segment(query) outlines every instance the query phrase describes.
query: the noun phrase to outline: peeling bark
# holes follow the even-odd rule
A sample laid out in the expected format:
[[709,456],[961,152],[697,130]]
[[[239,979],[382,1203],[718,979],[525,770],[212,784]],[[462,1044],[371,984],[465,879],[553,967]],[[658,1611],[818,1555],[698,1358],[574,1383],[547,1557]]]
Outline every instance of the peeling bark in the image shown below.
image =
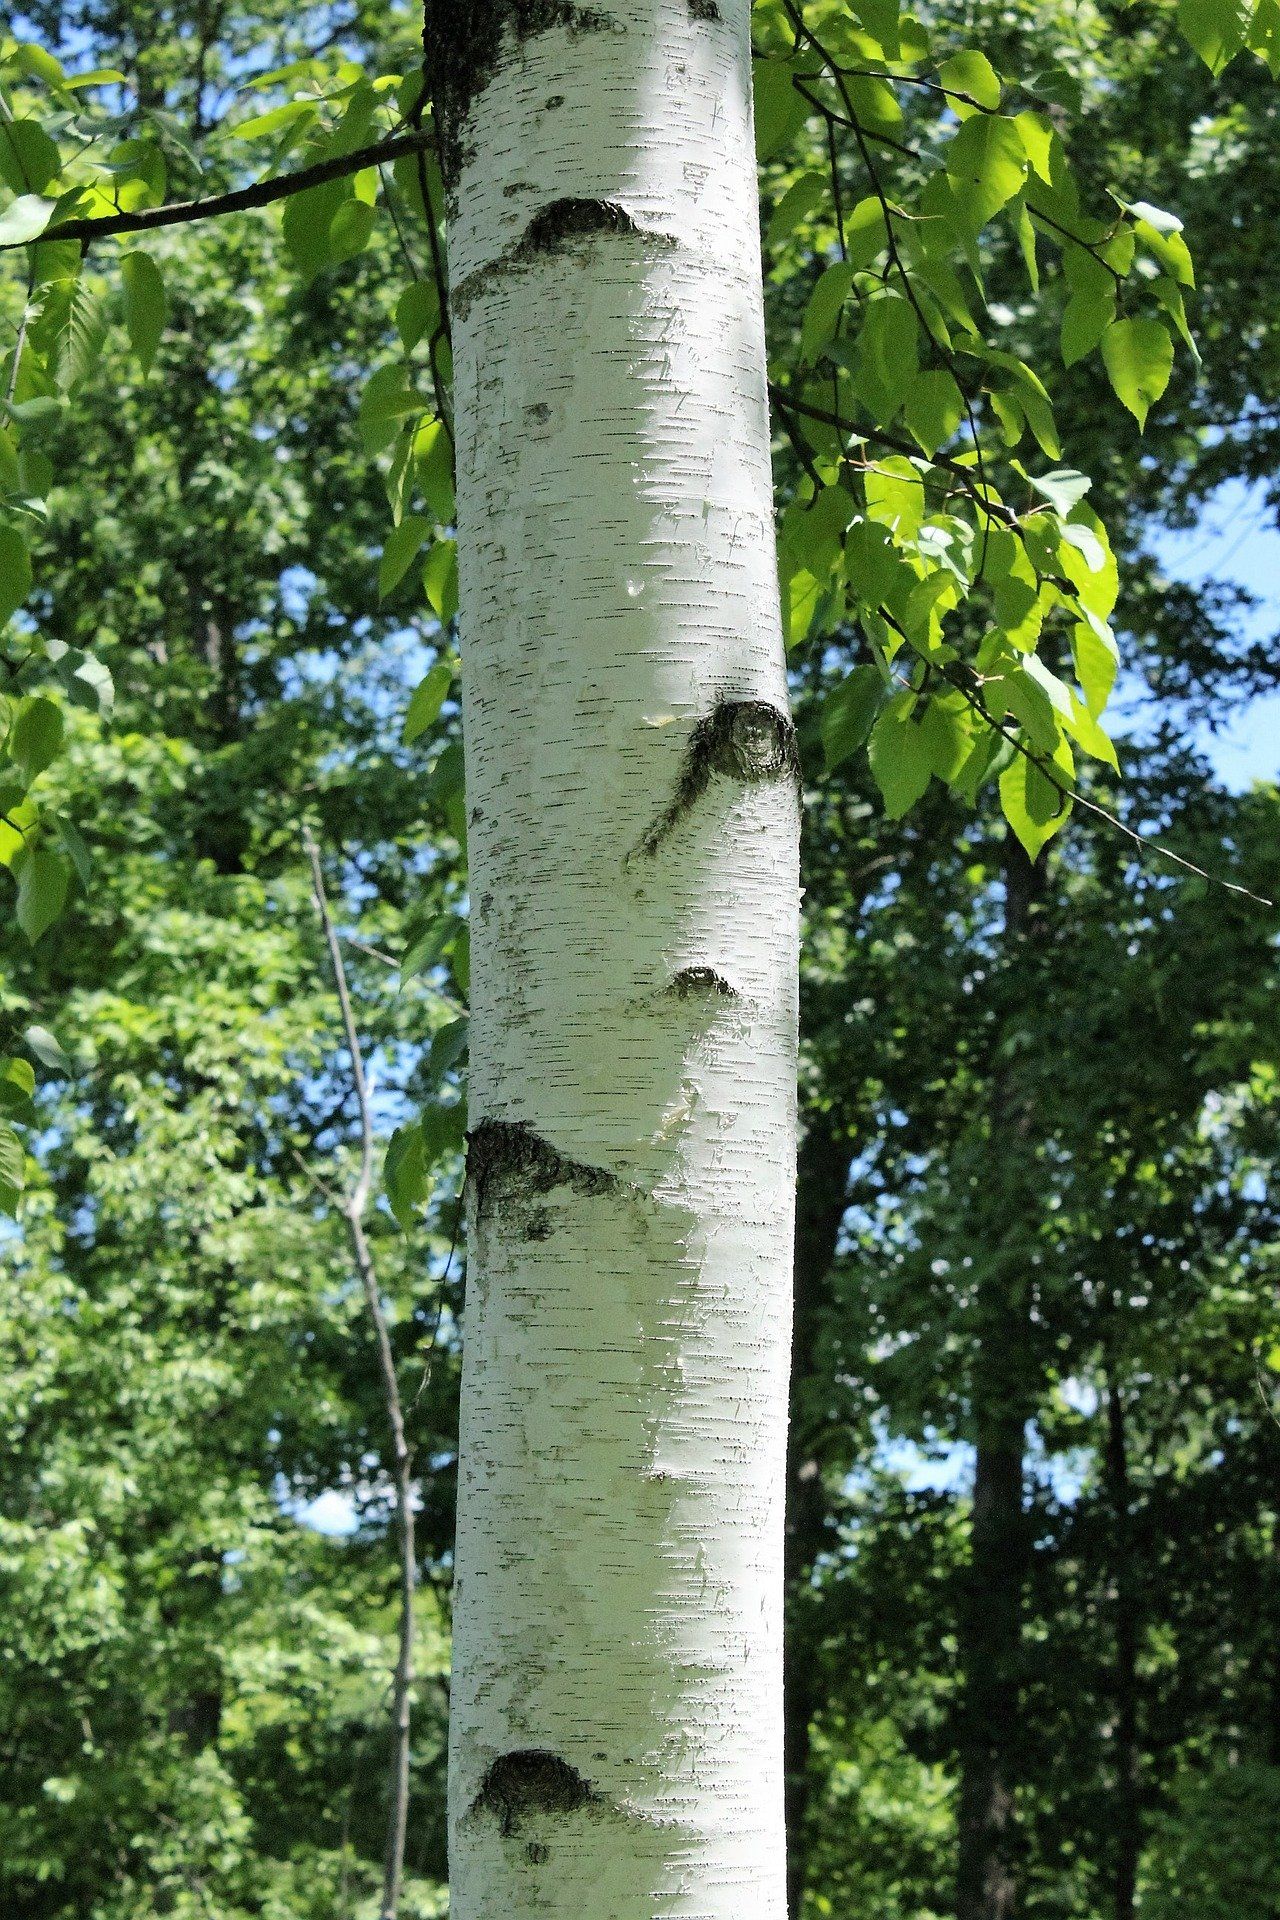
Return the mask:
[[717,21],[690,0],[630,0],[599,7],[458,1],[436,23],[453,217],[459,560],[472,898],[470,1246],[462,1403],[450,1766],[451,1911],[457,1920],[783,1920],[782,1537],[795,1128],[798,793],[778,610],[746,0],[719,0]]

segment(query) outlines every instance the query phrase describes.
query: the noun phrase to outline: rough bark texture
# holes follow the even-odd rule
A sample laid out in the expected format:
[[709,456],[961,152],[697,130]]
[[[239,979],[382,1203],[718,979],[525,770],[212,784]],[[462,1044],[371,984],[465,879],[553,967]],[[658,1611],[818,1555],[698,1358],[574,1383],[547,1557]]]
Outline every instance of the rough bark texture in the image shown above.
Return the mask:
[[746,1],[620,0],[604,9],[520,0],[437,7],[437,73],[453,219],[458,507],[472,916],[471,1209],[461,1440],[450,1768],[451,1911],[455,1919],[781,1920],[785,1910],[782,1691],[783,1507],[795,1138],[798,797],[778,618]]
[[810,1401],[816,1378],[826,1381],[819,1371],[820,1340],[840,1227],[846,1210],[850,1151],[844,1129],[836,1116],[817,1114],[809,1126],[800,1152],[797,1204],[791,1406],[788,1452],[785,1563],[788,1621],[785,1658],[785,1744],[789,1914],[798,1915],[806,1881],[806,1821],[810,1800],[809,1763],[813,1720],[821,1702],[810,1620],[811,1576],[827,1537],[829,1506],[821,1459],[821,1433]]

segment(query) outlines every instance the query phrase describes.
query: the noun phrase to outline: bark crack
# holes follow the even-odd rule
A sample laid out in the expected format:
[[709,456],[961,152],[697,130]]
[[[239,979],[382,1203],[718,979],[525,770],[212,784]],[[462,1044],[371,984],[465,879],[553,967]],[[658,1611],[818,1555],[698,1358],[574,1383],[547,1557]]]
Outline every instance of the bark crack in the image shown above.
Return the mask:
[[[600,1796],[583,1776],[561,1757],[545,1749],[518,1750],[498,1757],[487,1770],[471,1809],[472,1815],[493,1814],[502,1838],[518,1837],[528,1819],[541,1815],[560,1816],[603,1804]],[[538,1849],[541,1860],[547,1857],[545,1849]]]
[[[528,1200],[550,1193],[557,1186],[568,1186],[581,1193],[595,1196],[623,1191],[623,1184],[613,1172],[565,1156],[527,1123],[483,1122],[468,1134],[467,1175],[473,1186],[478,1214],[482,1214],[489,1202],[500,1197]],[[531,1238],[547,1238],[549,1224],[538,1215]]]
[[724,701],[693,727],[677,788],[670,802],[639,843],[639,852],[652,857],[683,816],[695,805],[717,773],[747,786],[787,778],[799,785],[800,771],[794,724],[788,716],[763,700]]
[[723,17],[715,0],[688,0],[690,14],[694,19],[705,22],[718,23],[722,21]]
[[435,21],[428,48],[430,89],[439,133],[441,166],[446,188],[453,193],[463,166],[472,154],[464,134],[472,103],[492,78],[500,64],[507,34],[516,47],[539,34],[561,26],[573,34],[616,30],[619,22],[604,9],[570,0],[437,0]]
[[642,228],[624,205],[605,199],[566,197],[551,202],[533,217],[519,240],[495,260],[467,275],[452,292],[452,305],[457,313],[464,315],[481,292],[500,277],[545,255],[554,254],[564,245],[577,239],[602,234],[630,234],[666,249],[678,244],[673,236],[657,230]]

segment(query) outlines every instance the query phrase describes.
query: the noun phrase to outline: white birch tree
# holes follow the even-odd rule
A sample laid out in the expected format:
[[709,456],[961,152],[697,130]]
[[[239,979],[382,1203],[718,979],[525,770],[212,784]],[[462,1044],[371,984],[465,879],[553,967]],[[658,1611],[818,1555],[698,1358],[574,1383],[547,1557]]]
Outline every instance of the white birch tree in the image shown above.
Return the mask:
[[797,769],[778,610],[746,0],[628,0],[605,11],[559,5],[454,7],[443,22],[437,97],[449,170],[472,948],[468,1315],[462,1420],[451,1756],[451,1910],[457,1918],[783,1915],[781,1549],[793,1198],[798,880]]
[[[1192,274],[1176,218],[1142,201],[1086,211],[1056,123],[1079,89],[1060,67],[1014,86],[943,17],[934,31],[886,0],[431,0],[418,72],[364,75],[340,51],[262,74],[253,86],[285,95],[230,131],[272,144],[273,171],[164,202],[165,157],[154,129],[118,148],[119,118],[83,107],[57,61],[40,49],[2,42],[0,255],[13,256],[13,343],[0,366],[0,622],[26,600],[50,467],[25,446],[95,365],[118,307],[136,357],[149,368],[167,322],[162,267],[131,245],[104,283],[102,244],[285,202],[284,238],[304,280],[368,245],[382,201],[412,281],[395,309],[402,351],[370,376],[359,413],[370,455],[391,452],[381,590],[394,593],[422,549],[441,655],[411,708],[409,741],[434,725],[451,684],[452,537],[459,557],[472,951],[468,1292],[460,1476],[450,1810],[454,1919],[781,1920],[785,1910],[781,1684],[782,1520],[795,1128],[799,755],[787,707],[778,553],[788,645],[848,645],[857,661],[822,714],[828,766],[861,748],[895,817],[938,781],[971,799],[996,778],[1009,823],[1032,859],[1080,803],[1076,753],[1115,765],[1101,716],[1115,675],[1117,572],[1081,473],[1022,465],[1062,458],[1050,392],[1004,344],[981,289],[984,254],[1018,246],[1034,299],[1052,247],[1066,365],[1095,350],[1139,426],[1166,392]],[[61,700],[110,693],[99,663],[24,633],[23,694],[4,739],[0,862],[14,873],[16,923],[34,943],[62,913],[78,839],[30,790],[62,749]],[[762,153],[773,167],[770,246],[803,292],[772,387],[766,375],[752,61]],[[1272,60],[1271,0],[1207,0],[1183,26],[1215,67],[1246,43]],[[427,1159],[456,1141],[445,1125],[400,1129],[388,1160],[388,1193],[402,1222],[424,1197]],[[0,1211],[19,1205],[22,1137],[0,1121]],[[792,450],[775,541],[769,402]],[[26,1056],[3,1066],[28,1095],[36,1075]],[[447,236],[434,189],[437,151],[447,191]],[[47,1064],[49,1039],[33,1028],[23,1046]]]

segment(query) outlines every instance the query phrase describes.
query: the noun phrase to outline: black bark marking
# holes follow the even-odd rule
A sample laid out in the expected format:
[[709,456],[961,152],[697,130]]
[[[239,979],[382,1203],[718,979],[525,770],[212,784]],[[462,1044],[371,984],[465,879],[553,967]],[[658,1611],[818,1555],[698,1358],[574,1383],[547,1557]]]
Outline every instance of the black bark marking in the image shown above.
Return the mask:
[[723,701],[711,715],[699,721],[691,734],[680,779],[671,802],[640,842],[639,851],[651,857],[683,816],[695,805],[716,773],[748,785],[789,777],[799,784],[800,770],[795,731],[791,718],[768,703],[759,700]]
[[688,0],[690,14],[696,20],[713,23],[720,23],[723,17],[715,0]]
[[619,203],[601,199],[566,197],[550,203],[532,219],[516,251],[517,256],[554,251],[563,240],[598,233],[638,233],[642,231],[630,213]]
[[[473,1184],[478,1214],[482,1214],[490,1200],[500,1197],[528,1200],[550,1193],[557,1186],[568,1186],[588,1195],[603,1195],[619,1191],[622,1184],[611,1171],[569,1159],[526,1123],[483,1122],[468,1134],[467,1177]],[[544,1215],[535,1215],[530,1224],[529,1238],[547,1238],[551,1225]]]
[[546,1208],[539,1207],[532,1210],[525,1228],[525,1240],[533,1242],[541,1242],[550,1238],[553,1230],[553,1223],[550,1213]]
[[574,0],[437,0],[433,29],[427,42],[428,82],[439,132],[441,168],[446,188],[452,196],[464,163],[472,156],[465,129],[474,100],[493,77],[501,61],[505,36],[509,33],[515,45],[560,26],[575,34],[613,30],[618,22],[600,7],[576,4]]
[[721,974],[711,967],[703,966],[692,966],[675,973],[668,990],[681,999],[700,998],[704,997],[734,1000],[739,998],[738,990]]
[[603,234],[637,236],[648,242],[668,249],[678,244],[671,235],[640,227],[627,209],[617,202],[601,199],[565,197],[549,203],[533,217],[519,240],[496,260],[466,276],[453,291],[450,301],[455,311],[464,315],[479,293],[501,275],[531,263],[539,257],[556,253],[561,247],[578,239]]
[[[601,1804],[600,1796],[568,1762],[547,1750],[515,1750],[495,1760],[486,1773],[471,1809],[473,1816],[489,1812],[496,1818],[500,1834],[505,1838],[518,1836],[525,1822],[536,1815],[564,1815]],[[546,1849],[540,1849],[540,1858],[546,1859]],[[529,1858],[533,1860],[533,1845],[529,1846]]]

